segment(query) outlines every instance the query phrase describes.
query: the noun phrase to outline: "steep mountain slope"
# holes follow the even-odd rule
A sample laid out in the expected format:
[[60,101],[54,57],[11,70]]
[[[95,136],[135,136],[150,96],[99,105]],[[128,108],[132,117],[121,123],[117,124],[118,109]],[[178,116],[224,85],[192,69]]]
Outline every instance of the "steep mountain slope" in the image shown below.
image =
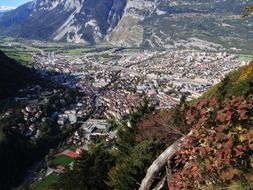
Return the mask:
[[154,0],[128,0],[128,1],[124,10],[124,13],[122,18],[119,22],[117,26],[107,35],[107,41],[108,41],[116,45],[131,46],[140,46],[144,39],[144,27],[142,23],[147,17],[149,15],[156,9],[158,4],[157,0],[153,1]]
[[29,82],[33,81],[35,78],[33,72],[25,67],[21,65],[14,60],[7,57],[4,53],[0,51],[0,100],[4,98],[6,98],[13,95],[17,90],[25,86]]
[[4,16],[5,11],[0,11],[0,18],[3,14]]
[[252,31],[253,19],[247,18],[242,23],[242,15],[246,6],[251,2],[247,0],[207,0],[205,1],[197,0],[99,0],[34,0],[4,15],[0,20],[0,26],[1,34],[9,35],[17,37],[30,38],[45,40],[66,41],[71,42],[95,44],[106,42],[116,45],[170,48],[185,47],[183,48],[194,47],[211,50],[227,48],[238,49],[252,48],[253,31]]
[[144,43],[146,46],[157,47],[199,47],[202,49],[207,49],[211,50],[216,49],[222,49],[222,46],[228,48],[242,48],[246,46],[250,46],[251,41],[247,41],[252,38],[252,18],[250,18],[243,20],[241,16],[246,5],[250,3],[249,1],[241,0],[216,0],[218,1],[208,0],[204,1],[198,0],[187,0],[171,1],[161,0],[158,4],[156,10],[144,20],[142,24],[144,27]]
[[43,40],[56,40],[54,41],[66,40],[69,42],[74,42],[81,43],[87,42],[92,44],[100,42],[110,28],[114,28],[121,17],[126,1],[108,0],[56,0],[52,1],[44,0],[36,0],[28,3],[6,14],[1,18],[0,25],[0,29],[5,34],[18,37],[29,38],[33,38]]
[[0,17],[7,12],[15,9],[15,7],[1,6],[0,7]]

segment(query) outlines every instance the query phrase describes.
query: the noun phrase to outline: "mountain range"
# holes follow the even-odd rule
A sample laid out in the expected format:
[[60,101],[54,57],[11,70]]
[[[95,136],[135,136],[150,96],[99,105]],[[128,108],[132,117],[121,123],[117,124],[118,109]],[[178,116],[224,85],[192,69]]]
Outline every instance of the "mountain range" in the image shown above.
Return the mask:
[[78,43],[96,44],[107,43],[120,46],[132,46],[157,48],[176,48],[180,47],[185,48],[193,47],[211,50],[223,49],[225,48],[234,50],[252,48],[253,36],[253,18],[242,19],[242,15],[245,7],[251,3],[247,0],[174,0],[49,0],[35,0],[21,6],[16,9],[6,13],[0,19],[0,27],[1,35],[6,35],[25,38],[42,40],[63,41]]

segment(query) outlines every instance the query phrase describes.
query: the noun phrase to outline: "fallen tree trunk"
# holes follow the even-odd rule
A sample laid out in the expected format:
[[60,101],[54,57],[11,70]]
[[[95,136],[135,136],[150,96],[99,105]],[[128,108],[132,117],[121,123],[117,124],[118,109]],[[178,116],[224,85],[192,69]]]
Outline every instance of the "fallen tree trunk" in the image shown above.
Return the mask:
[[[140,186],[139,190],[150,190],[151,187],[153,183],[160,171],[167,163],[167,161],[171,159],[175,154],[177,152],[181,149],[181,146],[186,137],[191,135],[193,133],[191,132],[185,136],[181,138],[175,142],[170,146],[161,154],[159,156],[152,164],[149,168],[148,167],[147,173]],[[170,178],[172,177],[170,176],[169,176]]]

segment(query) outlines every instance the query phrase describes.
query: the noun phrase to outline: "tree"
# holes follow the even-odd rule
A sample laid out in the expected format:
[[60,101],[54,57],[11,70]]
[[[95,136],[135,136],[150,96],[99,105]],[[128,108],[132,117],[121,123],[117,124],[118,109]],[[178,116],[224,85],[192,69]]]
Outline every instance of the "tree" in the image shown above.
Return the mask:
[[84,153],[76,162],[72,171],[68,171],[61,176],[60,181],[52,185],[50,189],[55,190],[67,190],[71,189],[80,190],[91,190],[89,189],[95,190],[108,189],[105,183],[106,177],[107,179],[107,174],[112,166],[115,164],[115,160],[114,156],[110,152],[112,148],[111,145],[104,141],[100,143],[91,147],[89,152]]
[[108,179],[107,183],[112,189],[127,190],[132,189],[136,189],[140,186],[141,181],[145,175],[147,168],[152,162],[164,147],[162,143],[158,141],[148,140],[144,140],[146,141],[142,141],[133,147],[132,147],[131,151],[129,151],[128,155],[124,157],[120,157],[120,159],[116,165],[116,166],[111,169],[108,175],[109,175],[109,179]]

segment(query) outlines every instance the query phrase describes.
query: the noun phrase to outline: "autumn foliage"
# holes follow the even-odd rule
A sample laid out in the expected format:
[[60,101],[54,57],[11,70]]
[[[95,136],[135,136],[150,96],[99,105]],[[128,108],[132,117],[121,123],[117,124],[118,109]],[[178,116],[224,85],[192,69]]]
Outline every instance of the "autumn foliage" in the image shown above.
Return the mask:
[[216,184],[229,184],[236,180],[246,181],[250,185],[253,181],[253,96],[249,96],[248,98],[240,97],[235,97],[222,101],[218,101],[217,98],[212,98],[201,100],[189,108],[182,107],[182,111],[185,111],[185,119],[188,125],[192,126],[193,134],[187,138],[180,152],[177,153],[173,160],[171,165],[173,170],[173,179],[169,186],[169,189],[198,189],[201,187]]
[[159,139],[168,146],[190,131],[190,127],[186,122],[184,115],[184,110],[179,110],[179,107],[177,107],[172,110],[165,110],[154,112],[150,114],[137,125],[137,127],[139,131],[139,133],[137,137],[137,141],[141,141],[147,139]]
[[241,82],[242,81],[246,80],[252,76],[253,70],[253,65],[252,63],[250,64],[246,67],[244,67],[240,70],[240,74],[237,81],[236,82],[237,84]]

